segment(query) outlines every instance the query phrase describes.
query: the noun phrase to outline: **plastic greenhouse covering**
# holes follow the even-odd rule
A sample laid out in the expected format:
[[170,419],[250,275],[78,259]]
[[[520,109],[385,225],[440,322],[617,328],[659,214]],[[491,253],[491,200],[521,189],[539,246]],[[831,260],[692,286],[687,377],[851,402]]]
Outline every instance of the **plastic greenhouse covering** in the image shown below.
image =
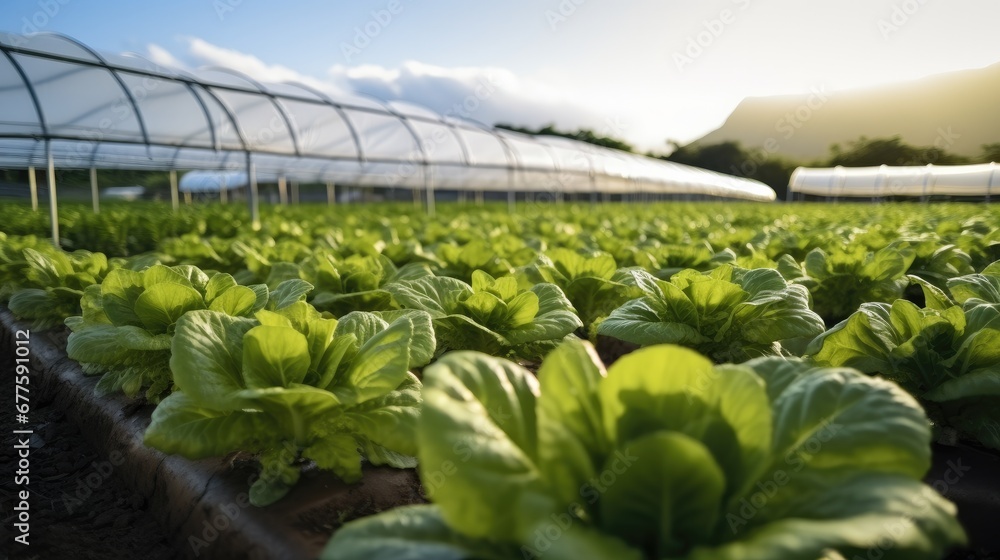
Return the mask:
[[867,197],[906,196],[910,197],[933,196],[980,196],[989,197],[996,192],[1000,193],[1000,167],[995,163],[952,166],[890,166],[849,168],[845,167],[827,168],[799,168],[792,174],[789,184],[789,193],[800,193],[819,196],[842,197]]
[[[775,199],[773,190],[761,183],[562,138],[526,135],[493,128],[471,120],[443,116],[412,104],[349,94],[332,94],[294,83],[264,84],[233,71],[213,67],[192,72],[160,66],[136,55],[103,55],[72,39],[58,34],[42,33],[25,36],[0,33],[0,167],[30,167],[222,171],[243,174],[242,185],[283,181],[425,189],[430,203],[435,189],[480,191],[631,194],[635,193],[688,194],[766,201]],[[212,188],[204,181],[191,192]]]

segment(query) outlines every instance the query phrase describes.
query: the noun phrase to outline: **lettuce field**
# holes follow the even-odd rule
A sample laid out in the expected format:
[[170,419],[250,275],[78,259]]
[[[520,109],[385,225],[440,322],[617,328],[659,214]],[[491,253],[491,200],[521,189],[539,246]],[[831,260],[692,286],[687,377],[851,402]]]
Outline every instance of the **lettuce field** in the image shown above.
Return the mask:
[[[362,482],[372,466],[414,470],[421,477],[420,503],[404,500],[379,512],[331,511],[319,556],[325,559],[650,559],[989,558],[998,540],[982,523],[1000,514],[1000,215],[988,205],[675,203],[526,205],[513,215],[505,206],[440,205],[434,218],[408,205],[266,207],[256,230],[242,207],[215,204],[179,210],[150,203],[106,204],[99,214],[69,204],[61,212],[62,249],[46,240],[47,217],[11,203],[0,208],[0,302],[35,333],[49,332],[84,375],[95,378],[94,399],[122,394],[151,411],[142,428],[145,447],[193,461],[244,457],[258,474],[246,487],[251,509],[277,508],[310,472],[326,470],[348,486]],[[992,484],[937,479],[935,465],[973,464],[972,473]],[[227,557],[225,550],[201,550],[201,557]]]

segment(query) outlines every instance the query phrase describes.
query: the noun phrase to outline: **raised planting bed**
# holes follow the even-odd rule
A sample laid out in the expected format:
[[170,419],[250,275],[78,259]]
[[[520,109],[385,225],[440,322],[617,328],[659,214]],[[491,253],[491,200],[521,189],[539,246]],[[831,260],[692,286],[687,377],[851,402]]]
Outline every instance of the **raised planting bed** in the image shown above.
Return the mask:
[[[330,473],[306,469],[300,481],[284,499],[262,509],[249,504],[248,488],[257,471],[253,457],[238,453],[222,459],[192,461],[176,456],[168,456],[143,444],[143,433],[150,421],[151,407],[120,395],[100,396],[95,393],[97,379],[85,376],[77,363],[67,358],[64,349],[65,334],[57,331],[53,334],[30,333],[30,384],[34,402],[51,401],[78,427],[82,436],[108,467],[97,474],[104,478],[115,477],[132,492],[132,502],[145,503],[164,530],[178,557],[201,558],[294,559],[316,558],[334,530],[347,521],[401,505],[423,502],[416,471],[365,465],[363,479],[358,484],[345,484]],[[28,323],[19,322],[4,308],[0,312],[0,355],[14,357],[14,332],[29,329]],[[32,542],[42,542],[54,530],[41,519],[32,525]],[[84,484],[89,471],[83,470]],[[32,429],[30,421],[23,428]]]

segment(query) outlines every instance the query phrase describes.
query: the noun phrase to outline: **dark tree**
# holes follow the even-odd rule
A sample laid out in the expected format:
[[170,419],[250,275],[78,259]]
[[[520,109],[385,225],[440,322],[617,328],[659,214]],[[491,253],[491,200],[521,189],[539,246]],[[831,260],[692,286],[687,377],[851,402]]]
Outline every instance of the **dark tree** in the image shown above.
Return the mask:
[[799,165],[773,156],[761,150],[744,150],[738,142],[730,141],[702,146],[695,145],[679,146],[676,142],[668,141],[668,145],[674,148],[668,156],[649,154],[660,159],[760,181],[774,189],[779,199],[784,198],[791,173]]
[[585,128],[578,129],[577,131],[561,131],[555,128],[554,124],[549,124],[537,129],[532,129],[528,127],[521,127],[505,123],[499,123],[495,126],[499,128],[532,135],[548,135],[574,139],[596,145],[629,152],[634,152],[634,147],[625,141],[607,136],[603,136],[596,134],[593,130]]
[[932,164],[945,165],[965,164],[970,162],[969,158],[950,153],[938,147],[919,147],[909,145],[903,142],[900,136],[872,139],[862,136],[857,140],[850,142],[846,148],[836,144],[831,146],[831,158],[825,163],[829,166],[864,167],[885,165],[896,166],[908,166]]

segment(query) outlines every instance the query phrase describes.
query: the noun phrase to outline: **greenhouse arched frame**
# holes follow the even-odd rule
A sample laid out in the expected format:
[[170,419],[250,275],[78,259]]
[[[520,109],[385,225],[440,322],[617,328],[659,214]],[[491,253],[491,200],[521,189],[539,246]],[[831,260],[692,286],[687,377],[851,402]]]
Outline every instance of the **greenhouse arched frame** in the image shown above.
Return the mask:
[[408,102],[382,100],[358,94],[326,92],[300,83],[263,83],[233,70],[211,67],[191,72],[159,65],[137,55],[102,54],[67,36],[48,32],[29,35],[0,34],[0,167],[28,168],[33,207],[38,208],[34,168],[47,168],[53,240],[59,243],[55,169],[89,169],[94,205],[97,211],[97,169],[169,170],[172,206],[179,206],[177,170],[243,171],[252,222],[259,224],[258,182],[277,183],[285,201],[287,183],[325,183],[331,196],[336,185],[404,188],[425,193],[427,210],[434,214],[435,189],[507,192],[512,208],[516,192],[688,195],[773,202],[775,191],[762,183],[559,137],[528,135],[491,127],[468,118],[442,115]]

